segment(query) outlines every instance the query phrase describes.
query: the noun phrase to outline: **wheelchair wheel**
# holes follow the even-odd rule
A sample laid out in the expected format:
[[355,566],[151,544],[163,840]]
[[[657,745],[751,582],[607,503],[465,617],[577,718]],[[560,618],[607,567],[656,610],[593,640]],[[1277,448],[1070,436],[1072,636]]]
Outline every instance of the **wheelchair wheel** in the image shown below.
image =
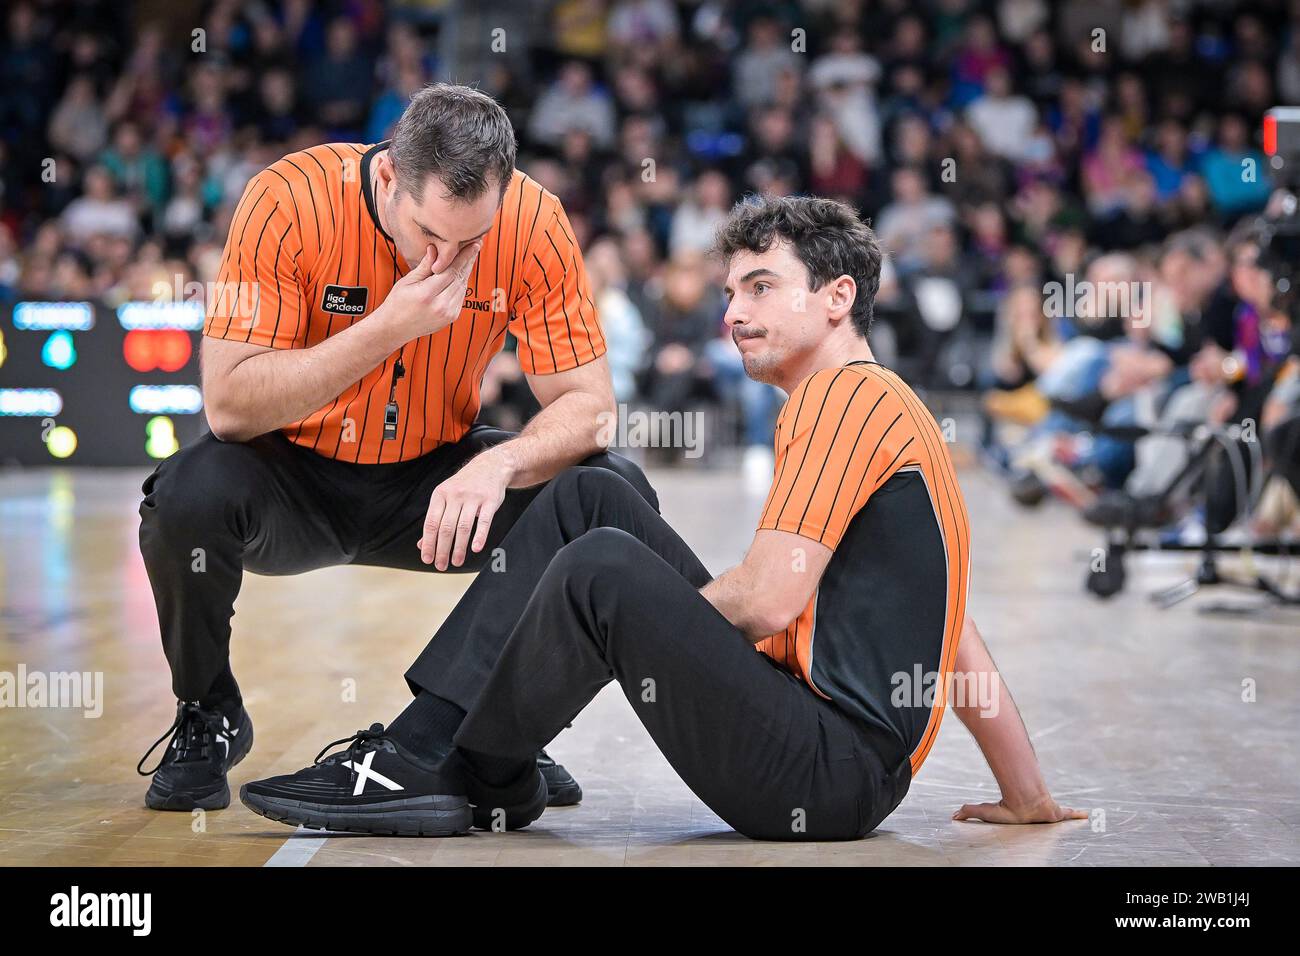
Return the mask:
[[1105,600],[1122,591],[1125,583],[1124,553],[1121,548],[1111,547],[1104,554],[1101,570],[1090,568],[1085,582],[1086,590]]

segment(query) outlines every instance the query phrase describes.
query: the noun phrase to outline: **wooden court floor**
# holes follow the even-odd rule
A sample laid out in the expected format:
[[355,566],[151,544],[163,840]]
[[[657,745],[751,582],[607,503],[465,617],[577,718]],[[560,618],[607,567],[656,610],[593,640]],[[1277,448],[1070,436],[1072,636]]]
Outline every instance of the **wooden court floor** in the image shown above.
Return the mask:
[[[1095,811],[1093,819],[1049,827],[1008,828],[950,821],[961,803],[997,798],[992,779],[971,739],[951,716],[906,800],[872,837],[853,843],[793,845],[752,842],[731,832],[677,780],[615,689],[607,688],[550,749],[581,781],[587,796],[580,807],[549,811],[528,832],[427,840],[296,833],[234,806],[201,816],[147,812],[135,761],[172,719],[173,706],[150,593],[135,541],[140,471],[0,472],[0,671],[101,673],[100,716],[69,707],[0,708],[0,863],[103,865],[803,865],[1240,865],[1300,863],[1300,795],[1296,735],[1300,714],[1300,614],[1277,611],[1249,619],[1198,614],[1199,596],[1167,612],[1153,608],[1145,592],[1185,575],[1192,558],[1135,560],[1127,592],[1106,605],[1082,594],[1084,560],[1096,537],[1062,508],[1021,513],[993,478],[968,468],[962,475],[974,526],[973,612],[1024,714],[1051,785],[1061,802]],[[463,589],[467,579],[347,567],[287,578],[247,577],[234,619],[234,662],[256,727],[257,743],[231,783],[304,767],[323,744],[397,712],[407,699],[401,673]],[[750,539],[761,501],[730,472],[654,472],[666,514],[716,573],[735,561]]]

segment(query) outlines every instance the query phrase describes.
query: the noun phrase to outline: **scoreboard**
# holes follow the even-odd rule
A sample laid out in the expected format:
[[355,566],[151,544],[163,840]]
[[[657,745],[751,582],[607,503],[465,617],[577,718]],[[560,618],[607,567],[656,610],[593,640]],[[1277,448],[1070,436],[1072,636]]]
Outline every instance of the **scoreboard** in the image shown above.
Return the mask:
[[198,352],[204,313],[201,301],[128,301],[115,308],[98,302],[26,301],[6,306],[0,314],[0,464],[41,465],[145,465],[156,462],[195,440],[206,430],[199,380]]

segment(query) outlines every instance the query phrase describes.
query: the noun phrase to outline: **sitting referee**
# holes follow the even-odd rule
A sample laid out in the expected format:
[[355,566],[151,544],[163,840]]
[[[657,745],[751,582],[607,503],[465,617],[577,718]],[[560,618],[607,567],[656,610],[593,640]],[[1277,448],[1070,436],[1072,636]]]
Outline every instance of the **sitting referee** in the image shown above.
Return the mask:
[[[654,507],[656,496],[637,467],[600,447],[593,421],[615,407],[604,342],[574,233],[557,198],[514,167],[517,143],[506,112],[488,96],[463,86],[435,85],[415,94],[389,141],[375,145],[326,144],[285,156],[251,179],[234,214],[215,290],[209,297],[202,354],[204,400],[211,433],[160,464],[143,486],[140,538],[178,704],[161,761],[153,770],[145,804],[157,810],[217,809],[229,805],[227,773],[252,747],[253,729],[229,662],[230,621],[244,570],[285,575],[345,563],[438,571],[479,569],[548,479],[577,462],[613,470]],[[519,362],[542,409],[518,436],[476,424],[481,378],[509,332],[517,338]],[[577,782],[543,753],[537,757],[554,805],[580,800]]]
[[329,747],[348,745],[302,771],[244,785],[240,798],[255,812],[289,824],[358,832],[438,835],[526,826],[546,809],[546,784],[531,758],[612,679],[684,782],[731,827],[751,837],[776,840],[852,839],[869,833],[900,803],[936,739],[953,674],[975,674],[983,695],[955,694],[952,704],[981,747],[1002,789],[1002,802],[962,807],[955,816],[1007,823],[1052,822],[1086,815],[1059,807],[1047,791],[1020,717],[966,611],[970,543],[965,505],[946,446],[934,419],[901,379],[875,362],[867,340],[882,257],[875,237],[850,209],[828,199],[765,199],[738,206],[720,234],[719,249],[729,264],[727,320],[749,375],[789,392],[777,426],[775,475],[754,540],[740,565],[715,578],[631,484],[612,471],[578,467],[556,477],[506,536],[507,571],[480,574],[406,676],[416,698],[386,729],[379,723]]

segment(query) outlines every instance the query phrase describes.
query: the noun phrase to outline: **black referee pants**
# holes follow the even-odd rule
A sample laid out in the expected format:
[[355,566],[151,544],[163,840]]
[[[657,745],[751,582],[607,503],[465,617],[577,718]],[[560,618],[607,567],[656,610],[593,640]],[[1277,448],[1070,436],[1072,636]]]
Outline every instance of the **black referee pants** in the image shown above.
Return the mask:
[[[359,465],[320,456],[275,432],[241,443],[220,442],[210,434],[162,462],[142,486],[140,545],[156,602],[164,650],[171,669],[175,696],[183,700],[203,700],[220,680],[234,682],[228,671],[231,621],[244,570],[269,575],[288,575],[329,566],[356,564],[424,571],[437,570],[421,562],[417,548],[432,491],[480,451],[515,436],[494,428],[475,426],[462,440],[405,463]],[[461,571],[479,570],[544,486],[510,490],[494,518],[486,547],[477,554],[470,552]],[[659,506],[653,490],[636,464],[608,452],[588,459],[585,464],[618,472],[654,510]]]
[[910,783],[909,757],[899,739],[851,717],[762,654],[697,591],[711,578],[691,550],[628,482],[607,471],[576,467],[556,477],[530,506],[502,543],[504,566],[482,571],[406,676],[414,692],[423,689],[457,704],[468,713],[453,740],[461,748],[527,763],[611,680],[617,681],[641,722],[684,782],[731,827],[752,838],[779,840],[858,838],[873,830],[901,801]]

